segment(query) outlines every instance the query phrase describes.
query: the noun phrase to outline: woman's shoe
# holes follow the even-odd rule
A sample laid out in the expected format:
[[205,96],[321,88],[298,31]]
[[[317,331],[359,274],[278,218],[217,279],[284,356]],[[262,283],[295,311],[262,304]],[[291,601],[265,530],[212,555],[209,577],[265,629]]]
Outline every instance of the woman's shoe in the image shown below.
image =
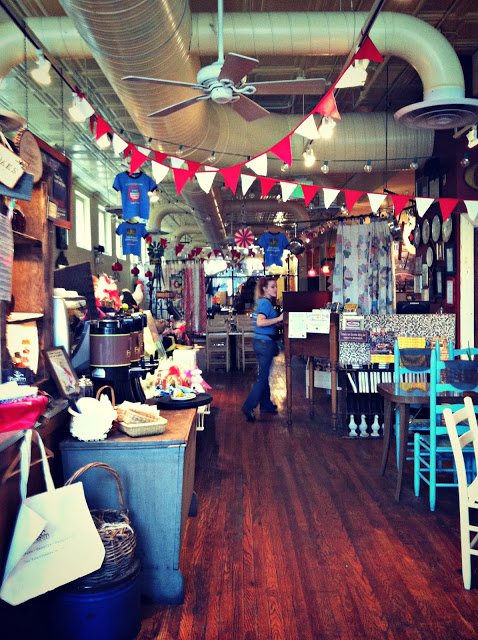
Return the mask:
[[265,409],[261,409],[261,413],[265,413],[276,414],[278,413],[278,408],[276,404],[271,404],[271,406],[269,408]]
[[252,410],[248,410],[244,408],[241,409],[241,410],[245,416],[248,423],[249,422],[255,422],[256,418],[253,411]]

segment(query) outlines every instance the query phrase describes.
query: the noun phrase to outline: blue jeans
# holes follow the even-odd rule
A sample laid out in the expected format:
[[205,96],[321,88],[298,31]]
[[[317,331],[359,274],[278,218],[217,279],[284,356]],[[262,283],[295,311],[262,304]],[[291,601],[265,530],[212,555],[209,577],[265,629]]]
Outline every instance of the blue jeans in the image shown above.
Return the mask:
[[270,395],[269,375],[273,360],[276,347],[273,340],[266,340],[254,339],[253,346],[258,361],[259,369],[257,380],[243,405],[243,409],[247,411],[252,411],[259,404],[262,411],[272,409],[272,403]]

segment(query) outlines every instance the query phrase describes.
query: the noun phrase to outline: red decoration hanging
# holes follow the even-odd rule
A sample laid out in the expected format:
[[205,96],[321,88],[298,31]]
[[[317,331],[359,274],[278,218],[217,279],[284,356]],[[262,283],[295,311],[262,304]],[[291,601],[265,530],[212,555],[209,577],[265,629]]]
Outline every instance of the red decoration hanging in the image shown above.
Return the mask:
[[409,201],[411,196],[405,195],[390,195],[394,206],[395,217],[398,218],[400,214]]
[[241,228],[235,233],[234,238],[235,243],[237,247],[244,248],[248,248],[252,246],[254,242],[254,236],[251,230],[246,228]]
[[322,99],[318,104],[313,111],[313,113],[316,112],[331,117],[335,119],[341,119],[340,115],[338,111],[332,87]]
[[150,158],[133,147],[131,154],[130,169],[130,173],[134,173],[148,160],[150,160]]
[[271,178],[264,177],[260,177],[261,189],[261,197],[264,198],[269,192],[276,182],[276,180]]
[[186,170],[177,168],[173,168],[174,179],[177,193],[180,195],[184,186],[190,177],[189,172]]
[[350,212],[357,201],[363,194],[364,192],[353,190],[345,190],[345,200],[346,206],[349,212]]
[[98,114],[97,118],[96,131],[95,139],[97,140],[110,131],[111,131],[111,126],[102,118]]
[[233,165],[233,166],[220,170],[220,172],[223,176],[225,183],[226,188],[230,188],[233,193],[237,192],[236,191],[242,165]]
[[115,262],[112,266],[112,271],[117,272],[122,271],[123,269],[123,267],[121,263],[119,262]]
[[286,164],[290,166],[292,165],[292,156],[291,147],[290,136],[288,136],[282,140],[275,145],[270,149],[270,152],[275,154],[281,160]]
[[351,63],[355,60],[367,59],[371,61],[378,62],[383,62],[384,60],[382,56],[372,41],[369,36],[366,36],[361,46],[357,52],[352,59]]
[[304,196],[305,206],[308,206],[313,198],[317,192],[319,188],[318,186],[301,184],[302,191]]
[[136,266],[131,269],[131,273],[134,275],[138,275],[139,274],[139,270]]
[[179,254],[183,249],[185,245],[180,243],[181,244],[176,245],[175,250],[176,256],[180,255]]
[[150,278],[154,277],[153,276],[153,273],[149,270],[148,269],[145,273],[145,277]]
[[167,246],[167,240],[165,238],[161,238],[160,241],[160,246],[164,248],[164,250]]
[[439,202],[442,214],[443,220],[446,221],[455,207],[458,202],[460,202],[460,199],[446,198],[439,198]]

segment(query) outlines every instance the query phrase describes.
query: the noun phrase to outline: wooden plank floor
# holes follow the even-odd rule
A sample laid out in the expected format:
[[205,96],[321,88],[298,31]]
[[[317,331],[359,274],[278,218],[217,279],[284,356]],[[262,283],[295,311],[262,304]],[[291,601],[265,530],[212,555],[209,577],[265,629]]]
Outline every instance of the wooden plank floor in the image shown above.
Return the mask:
[[396,473],[391,463],[384,478],[379,475],[382,439],[341,438],[330,431],[330,402],[324,394],[316,403],[316,417],[310,420],[304,394],[305,371],[300,361],[294,362],[294,425],[286,425],[284,365],[278,357],[272,376],[273,399],[281,409],[279,416],[267,415],[248,425],[239,410],[254,378],[253,373],[217,372],[205,375],[213,387],[214,401],[204,432],[199,432],[195,484],[199,507],[198,516],[188,521],[180,563],[185,581],[185,604],[178,606],[145,605],[139,640],[294,640],[421,639],[440,640],[474,639],[478,637],[478,564],[470,592],[465,591],[462,584],[457,499],[453,490],[440,490],[436,513],[429,512],[426,489],[418,499],[413,496],[411,467],[407,468],[401,502],[394,502]]

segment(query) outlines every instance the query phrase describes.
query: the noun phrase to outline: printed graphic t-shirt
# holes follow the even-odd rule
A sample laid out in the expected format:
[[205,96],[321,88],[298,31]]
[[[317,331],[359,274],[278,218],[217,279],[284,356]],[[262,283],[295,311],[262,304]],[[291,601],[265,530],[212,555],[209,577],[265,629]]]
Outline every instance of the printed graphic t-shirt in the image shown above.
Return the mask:
[[114,189],[121,193],[122,206],[124,219],[128,220],[134,217],[138,217],[145,222],[149,219],[150,207],[148,192],[155,190],[157,186],[154,180],[149,176],[141,172],[136,173],[130,176],[129,172],[123,172],[116,175],[113,185]]
[[141,239],[147,236],[146,225],[142,223],[131,224],[123,221],[116,229],[116,234],[121,236],[122,240],[122,249],[124,255],[132,254],[141,257]]
[[277,233],[275,234],[267,232],[259,238],[258,244],[264,249],[264,259],[266,268],[267,267],[275,264],[282,267],[282,255],[284,250],[289,244],[287,236],[282,233]]
[[272,340],[274,335],[275,335],[276,329],[275,325],[260,327],[257,326],[257,318],[258,314],[262,314],[268,319],[276,318],[277,314],[271,302],[268,298],[259,298],[254,306],[252,314],[254,329],[254,338]]

